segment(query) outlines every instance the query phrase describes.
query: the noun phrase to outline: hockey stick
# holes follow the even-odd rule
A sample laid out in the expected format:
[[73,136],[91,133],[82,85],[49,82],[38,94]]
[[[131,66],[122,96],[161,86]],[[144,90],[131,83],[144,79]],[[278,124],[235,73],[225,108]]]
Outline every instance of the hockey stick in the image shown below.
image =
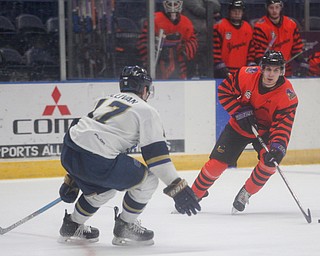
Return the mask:
[[[273,162],[277,169],[281,177],[289,190],[291,194],[298,206],[300,210],[304,216],[307,222],[310,223],[312,222],[310,209],[308,207],[307,211],[308,213],[305,212],[302,207],[301,204],[289,185],[281,169],[280,170],[279,164],[275,161],[273,161]],[[263,140],[260,136],[258,132],[254,126],[251,126],[252,131],[258,140],[261,145],[266,151],[266,152],[270,152],[269,151],[266,145]]]
[[[275,42],[277,38],[278,37],[274,34],[273,33],[272,38],[269,43],[267,47],[264,52],[263,56],[268,52]],[[260,60],[259,67],[261,64],[262,60]]]
[[164,34],[164,30],[162,29],[159,30],[158,40],[156,52],[155,58],[155,62],[156,66],[159,59],[162,49],[166,35]]
[[285,63],[287,64],[302,54],[309,50],[314,48],[314,46],[315,46],[320,42],[316,41],[314,42],[309,46],[307,47],[302,51],[296,54],[290,59]]
[[264,55],[268,52],[275,42],[277,38],[277,35],[274,34],[272,37],[272,38],[269,43],[267,48],[266,49],[264,53]]
[[0,235],[2,235],[21,225],[26,222],[32,219],[42,213],[49,209],[55,205],[62,201],[62,200],[60,197],[56,199],[38,210],[24,218],[9,226],[10,227],[2,228],[0,226]]

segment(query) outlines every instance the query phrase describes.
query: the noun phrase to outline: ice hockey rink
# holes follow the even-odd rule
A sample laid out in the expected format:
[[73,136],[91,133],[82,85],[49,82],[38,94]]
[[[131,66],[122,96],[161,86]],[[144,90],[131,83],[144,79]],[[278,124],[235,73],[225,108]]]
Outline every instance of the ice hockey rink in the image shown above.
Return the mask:
[[[303,165],[299,166],[281,166],[282,170],[290,185],[305,211],[310,208],[312,216],[312,223],[308,224],[279,174],[275,174],[261,191],[250,199],[250,203],[244,212],[236,215],[231,215],[231,208],[234,197],[250,174],[251,169],[228,169],[210,190],[210,196],[201,202],[202,210],[198,215],[190,217],[185,215],[173,214],[173,200],[161,193],[164,186],[161,182],[157,191],[144,212],[140,217],[142,224],[155,232],[154,245],[147,247],[116,247],[111,244],[114,219],[113,207],[117,205],[121,208],[122,191],[105,206],[103,206],[87,223],[100,229],[100,242],[92,244],[64,244],[58,243],[59,231],[64,213],[64,209],[73,210],[73,205],[60,203],[0,237],[0,256],[7,256],[67,256],[144,255],[179,255],[242,256],[255,255],[318,256],[320,252],[320,201],[320,165]],[[0,213],[1,217],[0,226],[5,228],[34,212],[58,197],[58,190],[63,178],[45,178],[47,179],[4,180],[0,182],[0,194],[1,202]],[[180,175],[192,183],[199,171],[179,171]]]

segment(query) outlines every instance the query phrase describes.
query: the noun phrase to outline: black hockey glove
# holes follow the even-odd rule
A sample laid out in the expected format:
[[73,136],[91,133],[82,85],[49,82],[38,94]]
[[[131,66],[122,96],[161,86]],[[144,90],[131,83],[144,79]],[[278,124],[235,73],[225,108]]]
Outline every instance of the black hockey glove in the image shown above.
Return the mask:
[[221,63],[217,63],[214,67],[214,71],[215,69],[214,74],[215,78],[227,78],[229,75],[229,70],[226,66],[224,62],[219,62]]
[[301,62],[299,65],[298,69],[295,75],[299,77],[304,77],[308,76],[309,72],[309,64],[305,62]]
[[233,115],[233,116],[236,120],[238,124],[241,128],[242,129],[247,132],[253,134],[251,127],[252,126],[253,126],[257,129],[256,119],[254,115],[253,108],[250,106],[243,106],[234,114]]
[[279,143],[271,143],[271,145],[269,151],[264,154],[264,161],[266,165],[270,167],[274,167],[274,161],[276,161],[279,165],[286,153],[286,150],[284,146]]
[[182,214],[186,214],[185,213],[189,216],[197,214],[197,210],[198,211],[202,210],[192,190],[188,185],[185,179],[178,178],[175,180],[163,190],[163,192],[174,199],[175,203],[175,207],[178,212]]
[[60,196],[62,200],[63,201],[67,203],[73,203],[77,199],[79,191],[79,189],[76,183],[69,174],[66,174],[64,178],[64,182],[61,186],[59,192]]

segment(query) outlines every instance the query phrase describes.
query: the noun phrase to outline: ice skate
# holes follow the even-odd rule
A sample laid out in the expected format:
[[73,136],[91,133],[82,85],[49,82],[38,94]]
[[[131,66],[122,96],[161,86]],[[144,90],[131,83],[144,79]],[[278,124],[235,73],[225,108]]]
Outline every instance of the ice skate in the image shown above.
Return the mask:
[[115,211],[115,224],[113,232],[114,236],[112,243],[113,245],[128,246],[140,246],[153,245],[154,243],[153,239],[154,235],[153,231],[147,229],[141,226],[141,225],[140,221],[136,221],[135,223],[128,223],[122,220],[118,214],[117,216],[118,209],[116,206]]
[[99,230],[96,228],[77,223],[72,221],[71,219],[71,215],[66,213],[68,212],[66,211],[65,210],[65,215],[63,221],[62,227],[60,228],[60,232],[61,238],[60,236],[59,242],[92,242],[90,243],[97,242],[99,239]]
[[198,202],[202,201],[203,198],[208,197],[209,194],[207,190],[204,195],[200,198],[199,199],[196,195],[196,197],[198,201]]
[[251,194],[247,192],[244,186],[240,189],[240,190],[235,198],[233,203],[232,214],[234,214],[240,211],[240,212],[244,211],[246,204],[249,204],[249,199],[251,195]]

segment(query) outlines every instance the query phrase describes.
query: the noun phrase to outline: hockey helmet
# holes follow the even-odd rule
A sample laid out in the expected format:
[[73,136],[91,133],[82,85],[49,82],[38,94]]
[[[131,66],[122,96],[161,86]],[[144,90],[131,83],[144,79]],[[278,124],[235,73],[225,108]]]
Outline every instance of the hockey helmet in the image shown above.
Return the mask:
[[137,66],[125,66],[122,71],[120,77],[120,81],[119,83],[121,92],[132,92],[140,96],[143,92],[145,86],[146,87],[149,94],[154,91],[153,90],[152,83],[152,78],[148,75],[147,71],[139,66],[135,65]]
[[166,14],[167,13],[181,13],[182,11],[183,1],[179,0],[165,0],[164,2],[163,0],[163,6]]
[[270,6],[268,5],[277,4],[277,3],[280,4],[282,6],[283,6],[283,2],[280,0],[266,0],[266,7]]
[[281,70],[284,75],[285,71],[285,65],[286,63],[284,58],[281,52],[280,51],[276,51],[272,50],[267,52],[266,52],[261,61],[261,68],[264,69],[266,65],[275,66],[280,66]]
[[234,0],[230,2],[229,5],[229,10],[234,9],[240,9],[244,10],[245,8],[245,6],[244,1],[240,0]]

